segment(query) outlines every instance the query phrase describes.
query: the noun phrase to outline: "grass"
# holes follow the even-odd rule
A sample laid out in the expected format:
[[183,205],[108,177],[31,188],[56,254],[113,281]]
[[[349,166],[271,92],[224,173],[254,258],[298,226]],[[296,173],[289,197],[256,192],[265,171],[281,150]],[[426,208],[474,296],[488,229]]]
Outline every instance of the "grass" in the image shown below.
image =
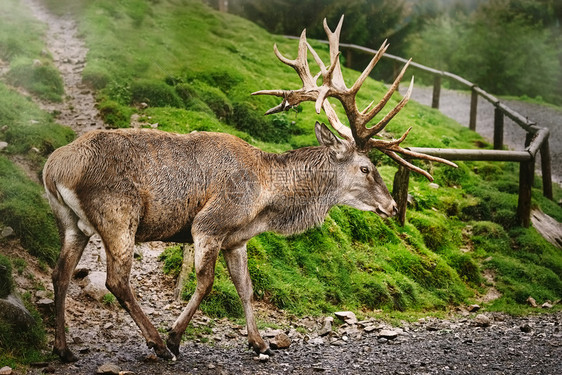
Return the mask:
[[69,129],[54,123],[51,116],[39,110],[36,105],[7,87],[0,82],[0,124],[6,124],[0,132],[0,140],[8,142],[8,146],[0,156],[0,224],[12,227],[24,246],[29,252],[48,264],[53,265],[57,257],[60,246],[57,229],[50,209],[43,195],[43,187],[33,182],[11,159],[16,156],[21,157],[40,170],[46,157],[55,149],[69,142],[74,137],[74,133]]
[[63,84],[60,74],[54,66],[51,56],[44,52],[45,49],[41,37],[45,30],[45,25],[39,22],[34,18],[26,7],[21,5],[18,0],[5,0],[2,5],[3,10],[0,16],[0,59],[9,62],[10,66],[6,78],[10,84],[21,87],[43,99],[56,102],[60,102],[64,93]]

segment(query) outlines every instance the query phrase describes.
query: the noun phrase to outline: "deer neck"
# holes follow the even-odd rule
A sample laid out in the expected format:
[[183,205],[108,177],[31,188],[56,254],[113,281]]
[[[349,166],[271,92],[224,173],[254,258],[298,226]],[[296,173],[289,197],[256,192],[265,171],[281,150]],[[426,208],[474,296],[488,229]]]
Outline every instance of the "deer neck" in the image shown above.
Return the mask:
[[337,203],[337,188],[338,184],[336,170],[334,164],[331,160],[327,151],[324,147],[309,147],[274,156],[274,166],[271,170],[268,183],[269,198],[267,212],[273,230],[287,234],[301,232],[311,227],[322,223],[330,208]]

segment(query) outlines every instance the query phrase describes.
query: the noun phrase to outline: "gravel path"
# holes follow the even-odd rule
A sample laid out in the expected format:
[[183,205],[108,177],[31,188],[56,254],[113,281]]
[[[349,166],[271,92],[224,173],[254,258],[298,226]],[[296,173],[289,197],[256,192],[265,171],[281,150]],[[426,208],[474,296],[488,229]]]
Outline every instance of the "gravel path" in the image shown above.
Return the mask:
[[[549,143],[552,162],[552,175],[553,182],[562,185],[562,111],[551,107],[515,100],[502,101],[509,107],[526,117],[536,122],[538,127],[547,127],[550,131]],[[471,93],[442,89],[440,99],[440,111],[461,124],[468,127],[469,122]],[[494,112],[494,105],[479,97],[478,106],[476,131],[493,144]],[[505,116],[504,121],[504,144],[513,150],[523,150],[526,132],[510,119]],[[421,87],[415,86],[412,95],[412,99],[424,105],[431,106],[432,96],[432,87]],[[536,172],[540,174],[540,155],[537,161]],[[400,91],[404,92],[406,88],[402,87]]]

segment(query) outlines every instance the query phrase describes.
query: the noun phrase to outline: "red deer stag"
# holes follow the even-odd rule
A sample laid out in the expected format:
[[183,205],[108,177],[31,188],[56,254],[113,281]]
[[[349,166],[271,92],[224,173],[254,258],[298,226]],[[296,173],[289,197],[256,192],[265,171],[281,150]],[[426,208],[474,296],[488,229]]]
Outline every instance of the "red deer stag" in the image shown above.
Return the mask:
[[[304,87],[293,91],[262,91],[254,93],[283,96],[282,104],[268,111],[272,113],[292,107],[303,101],[315,101],[317,111],[323,108],[339,137],[335,136],[324,124],[315,123],[315,131],[320,146],[303,148],[281,154],[266,153],[229,134],[203,132],[181,135],[152,130],[127,130],[93,131],[52,153],[43,169],[44,185],[60,231],[62,246],[59,259],[53,274],[56,320],[54,351],[64,361],[78,360],[67,345],[65,334],[65,297],[72,274],[90,237],[94,234],[101,236],[107,256],[107,287],[130,314],[151,348],[162,358],[173,359],[179,354],[180,339],[201,301],[212,289],[216,258],[222,249],[232,280],[242,300],[246,318],[249,344],[257,353],[271,353],[267,343],[260,337],[251,305],[253,291],[247,265],[246,242],[263,231],[274,231],[284,234],[299,232],[321,223],[332,206],[342,204],[388,217],[396,214],[396,205],[379,174],[367,155],[370,149],[377,148],[402,164],[431,178],[429,174],[397,156],[397,152],[413,157],[453,164],[441,159],[413,153],[400,147],[407,133],[397,140],[372,139],[408,101],[412,86],[400,103],[373,127],[365,126],[384,106],[395,91],[404,70],[378,104],[359,113],[355,104],[355,95],[373,67],[387,48],[385,43],[351,89],[345,87],[338,60],[339,38],[343,17],[334,33],[324,24],[330,41],[330,68],[326,67],[306,41],[305,32],[301,35],[297,60],[289,60],[274,49],[279,59],[297,70]],[[185,309],[173,325],[165,343],[137,302],[129,281],[135,242],[152,241],[194,242],[197,286]],[[328,95],[340,99],[352,127],[343,126],[327,99]],[[317,86],[307,64],[307,49],[311,51],[320,68],[323,85]]]

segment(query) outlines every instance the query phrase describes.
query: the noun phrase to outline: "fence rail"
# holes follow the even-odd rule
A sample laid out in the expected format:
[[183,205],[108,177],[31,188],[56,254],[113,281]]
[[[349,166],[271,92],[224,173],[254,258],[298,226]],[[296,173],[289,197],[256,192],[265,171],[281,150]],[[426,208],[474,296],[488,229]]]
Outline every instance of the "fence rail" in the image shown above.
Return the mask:
[[[531,189],[534,181],[535,171],[535,161],[539,152],[541,157],[541,165],[543,188],[543,195],[549,199],[553,199],[551,176],[551,161],[549,147],[549,130],[538,126],[532,121],[500,102],[500,100],[464,78],[449,72],[434,69],[412,61],[410,67],[432,74],[434,79],[432,107],[438,109],[441,90],[442,78],[449,79],[467,87],[471,90],[471,100],[469,126],[470,130],[476,130],[478,98],[481,97],[489,102],[495,107],[494,124],[493,150],[422,148],[412,147],[410,150],[457,161],[505,161],[518,162],[520,166],[519,181],[519,194],[517,212],[517,217],[521,225],[526,227],[530,226],[531,202]],[[503,126],[505,115],[526,131],[527,135],[524,141],[525,151],[511,151],[503,150]],[[399,207],[399,220],[404,224],[407,205],[407,191],[409,183],[409,171],[401,166],[395,176],[393,188],[393,195]],[[340,48],[369,54],[377,54],[376,50],[353,44],[340,43]],[[404,65],[408,60],[391,54],[384,54],[382,57]],[[286,36],[291,39],[298,39],[298,37]],[[318,42],[329,44],[324,39]]]

